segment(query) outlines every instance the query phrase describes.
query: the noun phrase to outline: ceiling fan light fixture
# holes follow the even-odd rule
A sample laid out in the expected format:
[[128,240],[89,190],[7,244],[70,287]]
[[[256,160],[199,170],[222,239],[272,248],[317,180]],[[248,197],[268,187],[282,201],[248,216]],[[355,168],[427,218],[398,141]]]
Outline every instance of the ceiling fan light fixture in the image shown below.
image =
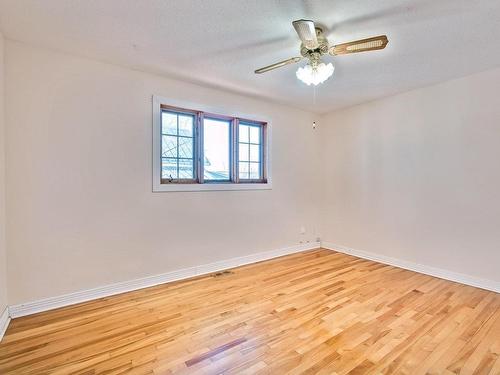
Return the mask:
[[303,67],[299,67],[296,73],[297,78],[306,84],[309,85],[313,84],[315,86],[326,81],[330,77],[331,77],[334,71],[334,67],[332,63],[325,64],[321,62],[315,66],[313,66],[309,63]]

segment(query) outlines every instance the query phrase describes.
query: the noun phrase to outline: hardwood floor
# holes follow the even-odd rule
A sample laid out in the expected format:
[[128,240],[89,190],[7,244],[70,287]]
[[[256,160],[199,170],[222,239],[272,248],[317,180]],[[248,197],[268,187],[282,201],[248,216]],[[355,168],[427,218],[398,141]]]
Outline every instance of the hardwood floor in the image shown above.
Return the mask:
[[500,294],[482,290],[326,250],[320,249],[234,269],[232,273],[214,277],[208,276],[158,286],[13,320],[0,346],[0,374],[9,374],[271,374],[500,374]]

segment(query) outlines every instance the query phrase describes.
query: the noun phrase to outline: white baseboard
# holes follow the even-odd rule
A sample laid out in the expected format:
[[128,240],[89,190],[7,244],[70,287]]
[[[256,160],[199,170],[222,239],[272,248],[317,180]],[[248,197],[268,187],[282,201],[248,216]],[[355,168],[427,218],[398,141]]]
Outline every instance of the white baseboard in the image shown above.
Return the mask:
[[149,287],[165,283],[189,278],[210,273],[253,263],[320,247],[320,242],[314,242],[265,252],[257,253],[241,257],[219,261],[203,265],[169,272],[162,274],[109,285],[50,298],[9,306],[10,317],[15,318],[50,310],[96,299]]
[[326,242],[322,241],[321,244],[322,248],[332,250],[381,263],[409,270],[428,275],[456,282],[495,292],[500,294],[500,282],[478,278],[468,275],[434,267],[403,260],[365,251],[353,249],[345,246],[335,244],[331,242]]
[[3,312],[0,317],[0,341],[2,340],[5,333],[7,329],[10,322],[9,310],[6,306]]

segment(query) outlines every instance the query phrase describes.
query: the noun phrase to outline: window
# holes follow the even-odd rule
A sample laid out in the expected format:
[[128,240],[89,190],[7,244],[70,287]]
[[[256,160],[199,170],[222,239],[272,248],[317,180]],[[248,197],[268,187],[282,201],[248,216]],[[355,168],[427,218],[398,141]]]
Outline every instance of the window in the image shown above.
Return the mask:
[[270,189],[267,154],[267,138],[269,125],[265,122],[218,114],[199,110],[185,109],[165,104],[164,100],[154,96],[153,173],[153,191],[228,190]]

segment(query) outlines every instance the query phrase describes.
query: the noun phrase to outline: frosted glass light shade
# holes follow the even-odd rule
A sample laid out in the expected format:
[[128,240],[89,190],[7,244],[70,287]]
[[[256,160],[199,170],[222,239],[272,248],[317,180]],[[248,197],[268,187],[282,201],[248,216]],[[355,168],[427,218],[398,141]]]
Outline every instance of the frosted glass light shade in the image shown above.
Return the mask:
[[309,63],[303,67],[299,67],[296,73],[297,78],[308,85],[314,84],[315,86],[327,80],[332,75],[334,71],[334,67],[332,63],[324,64],[326,63],[319,63],[314,69]]

